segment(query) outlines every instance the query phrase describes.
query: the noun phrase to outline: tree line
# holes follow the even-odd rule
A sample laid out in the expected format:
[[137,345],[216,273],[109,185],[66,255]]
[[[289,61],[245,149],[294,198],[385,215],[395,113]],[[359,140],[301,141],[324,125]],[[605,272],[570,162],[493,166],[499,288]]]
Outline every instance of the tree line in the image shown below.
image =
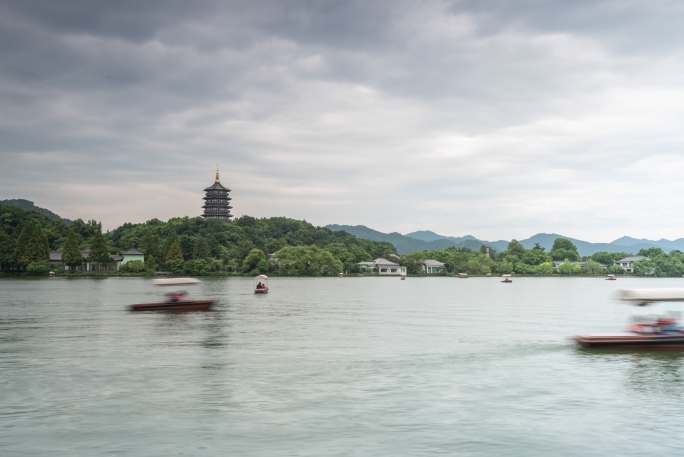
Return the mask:
[[181,273],[194,274],[229,273],[249,274],[266,273],[290,275],[334,275],[355,269],[356,263],[379,257],[397,254],[392,244],[359,239],[349,234],[314,226],[307,222],[281,217],[259,219],[244,215],[229,223],[197,217],[173,218],[165,222],[155,219],[139,224],[127,223],[107,233],[103,233],[99,222],[52,220],[40,214],[5,205],[0,205],[0,270],[7,272],[45,273],[55,265],[49,263],[49,251],[60,251],[64,265],[75,269],[84,263],[83,250],[89,250],[88,261],[97,265],[112,264],[111,255],[133,247],[145,253],[145,262],[129,262],[122,267],[123,272],[147,272],[166,271],[177,274]]
[[[75,269],[84,263],[83,250],[89,251],[88,261],[97,265],[111,265],[111,255],[130,248],[137,248],[145,254],[145,262],[128,262],[121,270],[135,273],[165,271],[177,274],[210,274],[214,273],[303,275],[316,276],[358,272],[357,263],[380,257],[396,256],[396,249],[389,243],[364,240],[346,233],[313,226],[309,222],[280,217],[259,219],[244,215],[230,223],[196,217],[173,218],[165,222],[155,219],[139,224],[127,223],[105,234],[97,221],[68,221],[51,218],[36,212],[0,204],[0,272],[45,273],[56,266],[49,263],[49,252],[60,251],[64,265]],[[552,274],[575,275],[622,274],[623,270],[616,262],[630,253],[597,252],[590,256],[581,257],[575,245],[569,239],[557,238],[549,252],[538,244],[527,250],[516,240],[511,240],[506,250],[499,252],[484,246],[474,251],[454,247],[403,255],[400,260],[410,274],[421,274],[421,260],[435,259],[445,263],[446,273],[548,275]],[[684,254],[680,251],[665,252],[657,247],[639,251],[637,255],[645,257],[634,264],[634,275],[665,277],[684,276]]]
[[[408,274],[422,274],[421,261],[428,259],[435,259],[445,264],[445,274],[467,273],[473,275],[504,274],[539,275],[581,275],[626,274],[617,261],[634,254],[623,252],[597,252],[589,256],[581,256],[573,242],[564,238],[556,238],[550,251],[537,244],[528,250],[515,239],[510,241],[506,250],[499,252],[483,245],[478,252],[455,247],[436,250],[419,252],[403,255],[400,263],[407,267]],[[636,255],[644,258],[634,263],[634,275],[641,276],[668,277],[679,277],[684,275],[684,253],[676,250],[668,253],[659,248],[641,249]]]

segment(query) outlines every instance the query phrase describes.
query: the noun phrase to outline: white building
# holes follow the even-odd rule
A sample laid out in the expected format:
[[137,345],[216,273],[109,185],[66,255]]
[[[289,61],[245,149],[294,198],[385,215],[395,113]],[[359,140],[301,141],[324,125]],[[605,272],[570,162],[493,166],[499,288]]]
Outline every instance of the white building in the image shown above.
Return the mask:
[[617,263],[625,272],[630,273],[634,273],[634,264],[639,261],[648,259],[644,256],[629,256],[631,257],[626,257],[617,261]]
[[445,264],[439,261],[432,259],[427,259],[421,262],[422,269],[425,274],[440,274],[444,272],[445,268]]
[[406,267],[399,264],[383,258],[378,258],[369,262],[359,262],[358,265],[361,272],[373,272],[383,276],[397,276],[406,274]]

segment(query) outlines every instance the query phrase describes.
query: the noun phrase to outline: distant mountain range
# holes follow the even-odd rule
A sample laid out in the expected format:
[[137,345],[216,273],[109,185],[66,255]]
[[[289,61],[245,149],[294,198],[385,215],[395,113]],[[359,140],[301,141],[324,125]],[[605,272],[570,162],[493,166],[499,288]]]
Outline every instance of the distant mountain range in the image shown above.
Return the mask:
[[[392,243],[400,254],[409,253],[425,250],[434,250],[454,246],[477,251],[482,245],[488,246],[499,252],[507,248],[508,241],[504,240],[493,241],[481,240],[471,235],[457,237],[441,235],[431,231],[425,230],[402,234],[396,232],[385,233],[374,230],[362,225],[341,225],[333,224],[326,227],[332,230],[347,232],[357,237],[375,241],[383,241]],[[658,240],[638,239],[625,236],[608,243],[595,243],[564,236],[559,234],[538,233],[526,239],[518,240],[525,248],[531,248],[537,243],[549,251],[556,239],[561,237],[571,240],[577,247],[580,255],[587,256],[599,251],[635,253],[642,249],[654,247],[660,248],[667,252],[674,250],[684,250],[684,238],[673,240],[662,239]]]
[[38,213],[50,219],[55,220],[63,220],[67,222],[71,222],[69,220],[63,218],[51,211],[47,209],[40,207],[36,206],[32,201],[24,199],[9,199],[5,200],[0,200],[0,205],[4,205],[11,206],[25,210]]

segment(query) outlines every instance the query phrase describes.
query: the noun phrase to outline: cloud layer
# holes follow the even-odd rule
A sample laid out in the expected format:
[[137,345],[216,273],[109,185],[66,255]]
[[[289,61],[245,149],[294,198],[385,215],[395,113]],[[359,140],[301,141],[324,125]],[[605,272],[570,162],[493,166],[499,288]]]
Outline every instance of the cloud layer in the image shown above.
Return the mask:
[[523,237],[542,230],[605,241],[620,236],[684,237],[684,213],[680,208],[684,107],[684,91],[681,87],[684,6],[655,2],[528,1],[257,2],[166,2],[20,1],[0,4],[0,196],[29,198],[67,217],[97,218],[110,228],[126,221],[200,214],[201,189],[210,183],[215,164],[220,165],[224,183],[233,189],[236,213],[256,216],[287,215],[318,223],[361,223],[383,230],[408,231],[424,227],[448,234],[472,233],[483,238]]

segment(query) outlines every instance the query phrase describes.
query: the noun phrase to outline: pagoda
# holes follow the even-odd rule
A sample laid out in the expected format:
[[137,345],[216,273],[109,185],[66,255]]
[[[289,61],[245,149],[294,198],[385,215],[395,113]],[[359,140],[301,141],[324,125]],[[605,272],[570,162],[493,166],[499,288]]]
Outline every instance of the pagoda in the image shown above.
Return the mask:
[[217,167],[214,184],[204,189],[205,195],[203,209],[204,209],[203,216],[208,219],[218,219],[226,221],[230,221],[232,215],[230,211],[232,207],[230,206],[231,197],[229,196],[230,190],[222,185],[219,178],[219,171]]

